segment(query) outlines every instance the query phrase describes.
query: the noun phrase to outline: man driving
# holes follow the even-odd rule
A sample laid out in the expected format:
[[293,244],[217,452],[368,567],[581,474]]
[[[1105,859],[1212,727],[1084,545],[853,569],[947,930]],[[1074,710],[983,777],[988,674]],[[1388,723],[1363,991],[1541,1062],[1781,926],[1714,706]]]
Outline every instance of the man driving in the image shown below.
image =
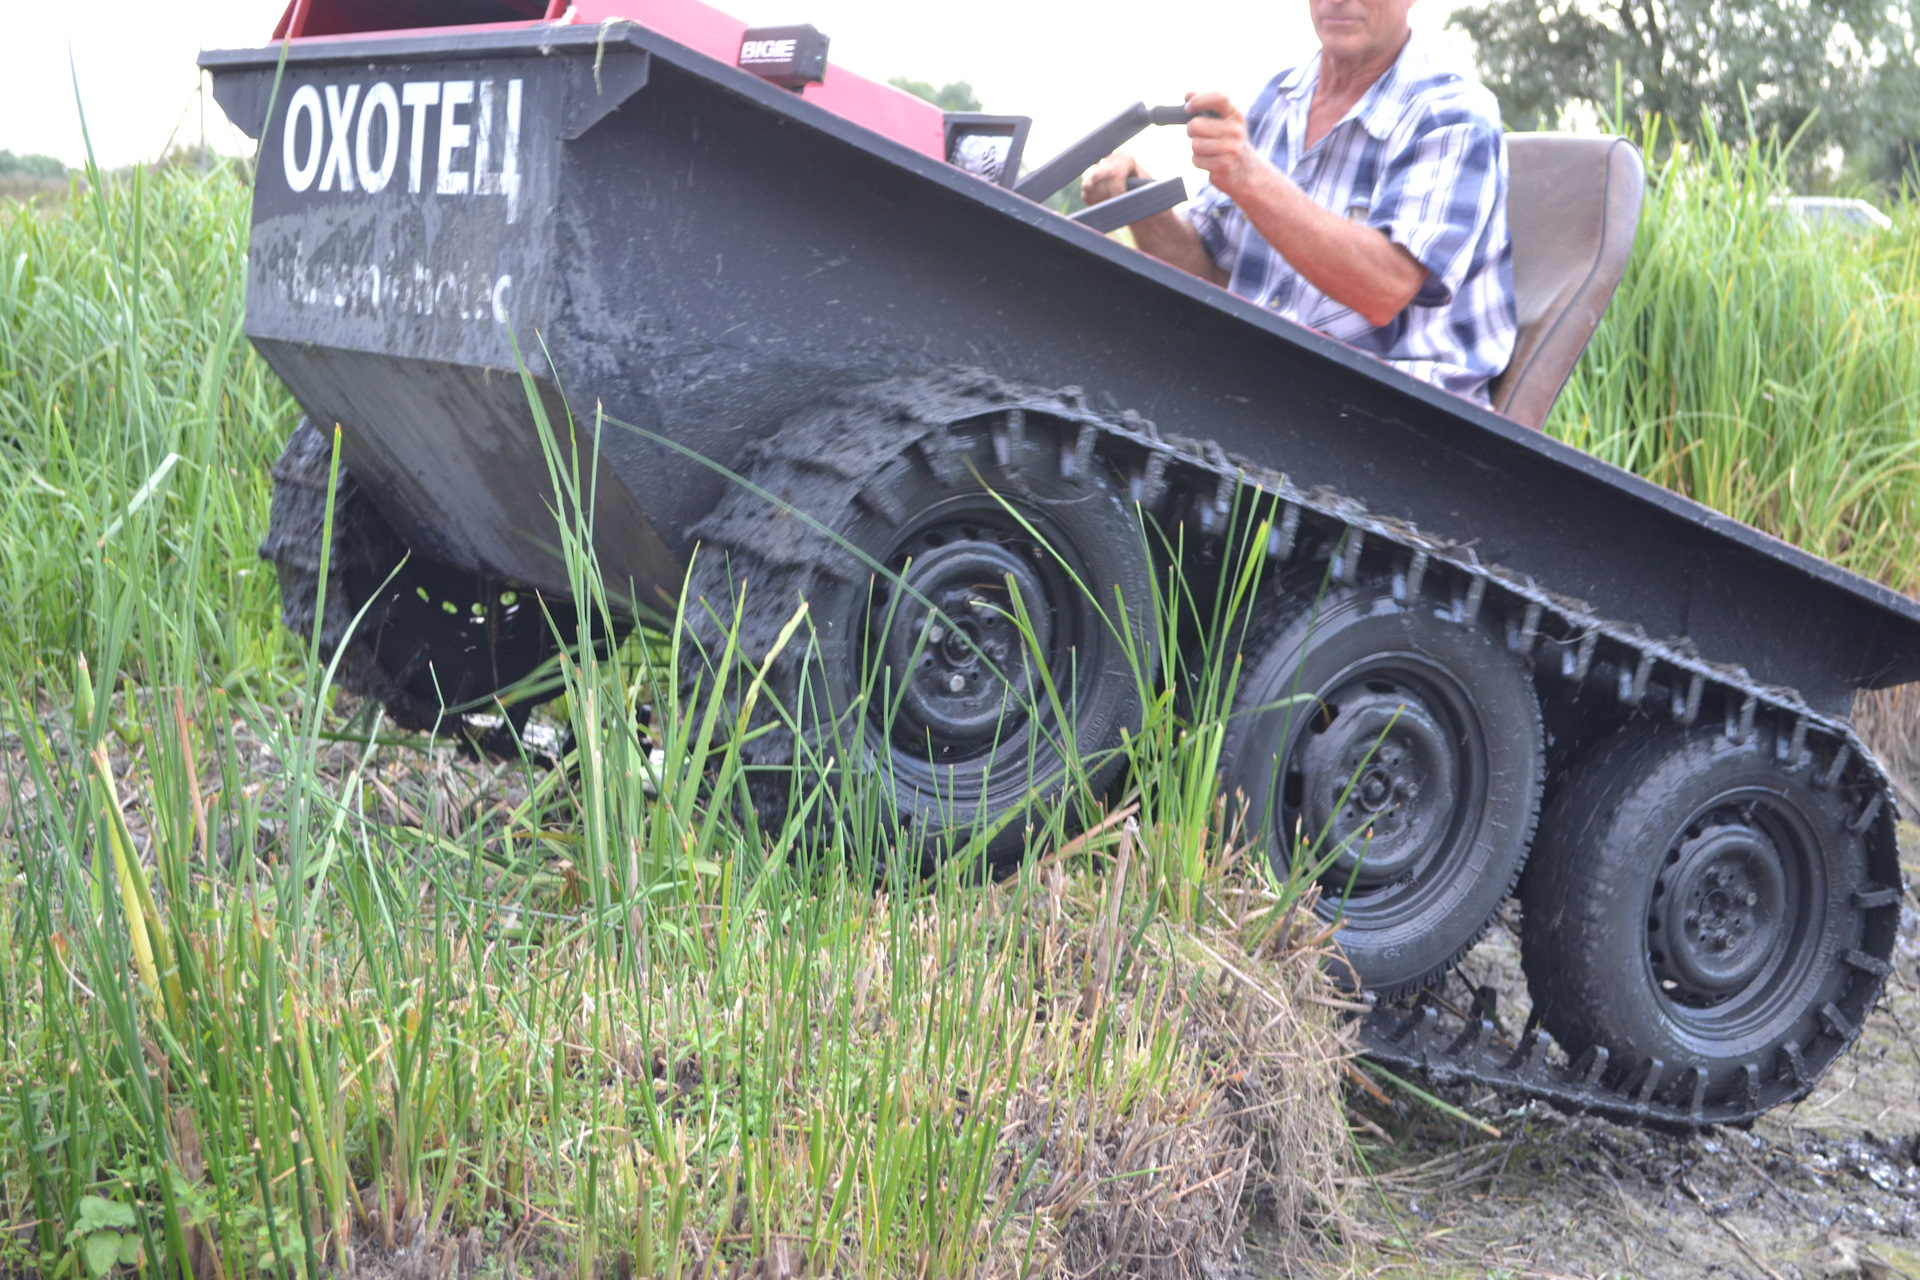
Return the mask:
[[[1272,79],[1244,115],[1221,91],[1188,94],[1193,162],[1211,179],[1185,213],[1165,212],[1131,227],[1139,249],[1394,364],[1417,377],[1485,405],[1488,384],[1509,363],[1516,331],[1510,244],[1506,224],[1507,156],[1496,100],[1485,88],[1432,61],[1406,21],[1414,0],[1308,0],[1321,49],[1313,59]],[[1131,155],[1118,152],[1088,172],[1081,190],[1089,205],[1122,194],[1130,177],[1149,177]]]

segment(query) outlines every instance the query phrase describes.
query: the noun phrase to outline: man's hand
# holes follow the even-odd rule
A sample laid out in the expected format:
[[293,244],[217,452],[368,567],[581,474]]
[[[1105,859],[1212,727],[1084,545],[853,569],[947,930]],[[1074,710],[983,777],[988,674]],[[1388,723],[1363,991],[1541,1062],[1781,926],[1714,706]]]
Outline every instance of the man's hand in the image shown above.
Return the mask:
[[1129,180],[1136,177],[1150,180],[1150,176],[1133,156],[1124,152],[1115,152],[1086,172],[1081,185],[1081,197],[1086,204],[1093,205],[1124,194]]
[[[1134,223],[1128,229],[1136,246],[1142,251],[1201,278],[1222,286],[1228,283],[1227,274],[1215,266],[1191,224],[1174,212],[1166,211]],[[1090,206],[1126,193],[1128,181],[1133,178],[1151,180],[1151,175],[1128,153],[1116,152],[1089,170],[1083,179],[1081,190],[1083,200]]]
[[1213,185],[1222,192],[1237,199],[1240,190],[1258,170],[1273,168],[1252,146],[1244,114],[1223,91],[1210,90],[1185,95],[1189,118],[1187,133],[1191,141],[1194,166],[1207,172]]
[[[1293,180],[1263,157],[1251,143],[1243,113],[1220,90],[1188,94],[1189,129],[1194,165],[1208,172],[1215,187],[1233,200],[1258,233],[1308,281],[1328,297],[1356,311],[1377,328],[1387,326],[1410,304],[1428,278],[1428,269],[1381,231],[1317,206]],[[1165,257],[1141,241],[1141,248]]]

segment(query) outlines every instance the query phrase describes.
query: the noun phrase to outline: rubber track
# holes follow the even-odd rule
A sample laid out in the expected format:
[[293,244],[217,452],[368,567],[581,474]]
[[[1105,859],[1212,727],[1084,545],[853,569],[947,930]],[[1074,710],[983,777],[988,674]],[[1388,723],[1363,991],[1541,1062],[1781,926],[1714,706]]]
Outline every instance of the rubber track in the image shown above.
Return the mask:
[[[755,482],[785,501],[803,497],[811,510],[837,510],[852,501],[885,501],[871,483],[911,447],[939,467],[950,428],[986,420],[994,431],[1037,417],[1053,420],[1064,469],[1087,466],[1096,453],[1131,481],[1132,497],[1165,526],[1182,521],[1204,536],[1222,536],[1235,512],[1253,508],[1270,521],[1268,555],[1281,571],[1311,546],[1328,550],[1333,580],[1345,586],[1370,576],[1390,580],[1396,598],[1444,600],[1463,625],[1485,616],[1499,621],[1512,651],[1530,660],[1544,699],[1554,678],[1605,695],[1609,683],[1624,712],[1664,715],[1685,726],[1716,714],[1730,737],[1745,738],[1763,718],[1775,726],[1782,763],[1811,770],[1852,798],[1855,828],[1865,833],[1874,880],[1855,887],[1855,900],[1881,953],[1867,958],[1797,1066],[1775,1068],[1771,1083],[1790,1072],[1792,1090],[1770,1106],[1804,1097],[1829,1065],[1855,1040],[1885,981],[1873,964],[1890,957],[1901,898],[1896,839],[1897,806],[1887,776],[1849,723],[1815,712],[1794,689],[1759,684],[1741,667],[1707,661],[1688,639],[1655,639],[1635,625],[1597,616],[1585,602],[1541,588],[1533,579],[1480,561],[1476,554],[1323,486],[1305,492],[1285,475],[1200,440],[1164,433],[1135,413],[1096,414],[1078,387],[1044,391],[981,373],[959,372],[881,383],[764,440],[740,466]],[[1490,1021],[1446,1018],[1431,1004],[1375,1008],[1359,1025],[1362,1053],[1392,1070],[1422,1074],[1437,1084],[1470,1083],[1631,1124],[1681,1130],[1750,1122],[1766,1107],[1672,1095],[1670,1079],[1624,1093],[1602,1084],[1603,1075],[1632,1080],[1639,1072],[1612,1072],[1591,1053],[1570,1064],[1544,1032],[1529,1029],[1516,1044],[1503,1041]],[[743,621],[742,647],[749,658],[762,656],[817,574],[865,574],[867,570],[819,530],[785,512],[729,499],[695,531],[703,551],[776,571],[755,581],[757,605]],[[767,736],[760,754],[769,761],[790,747]],[[863,423],[884,425],[884,433],[854,430]],[[709,620],[688,618],[712,638]]]
[[[312,640],[331,465],[331,450],[325,437],[303,419],[273,467],[274,490],[269,529],[257,553],[275,566],[281,588],[283,622],[297,637]],[[344,466],[335,485],[333,539],[320,644],[322,658],[330,658],[348,635],[357,606],[345,581],[353,569],[381,576],[406,554],[389,525]],[[371,610],[340,654],[334,682],[358,696],[383,703],[396,724],[409,729],[432,729],[442,718],[437,710],[413,698],[380,664],[367,638],[377,632],[381,621]]]

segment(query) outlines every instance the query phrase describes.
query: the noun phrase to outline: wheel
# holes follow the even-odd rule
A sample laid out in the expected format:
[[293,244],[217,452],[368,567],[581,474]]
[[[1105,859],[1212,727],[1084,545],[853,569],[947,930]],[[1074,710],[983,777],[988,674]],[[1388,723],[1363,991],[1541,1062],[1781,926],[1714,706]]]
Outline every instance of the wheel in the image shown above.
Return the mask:
[[[817,415],[781,429],[749,473],[758,491],[780,495],[791,511],[737,486],[704,526],[687,589],[684,694],[711,687],[715,660],[736,628],[744,656],[757,663],[803,597],[809,625],[769,673],[756,725],[766,727],[743,746],[754,804],[764,824],[779,829],[795,786],[810,787],[831,759],[842,792],[851,780],[878,788],[890,819],[912,832],[927,863],[982,836],[987,859],[1000,863],[1024,849],[1027,806],[1056,802],[1068,780],[1068,753],[1092,765],[1092,785],[1102,788],[1118,771],[1122,729],[1139,727],[1138,682],[1114,599],[1117,590],[1137,620],[1150,614],[1151,578],[1141,527],[1122,480],[1096,458],[1085,471],[1045,419],[1027,414],[1015,432],[1000,413],[932,431],[857,408]],[[1142,623],[1137,652],[1151,652]]]
[[[536,593],[503,580],[407,553],[407,549],[344,466],[334,488],[333,537],[321,635],[321,657],[329,660],[345,641],[336,672],[337,683],[357,695],[383,703],[395,724],[407,730],[458,733],[465,729],[464,712],[530,674],[556,650],[552,630]],[[312,640],[332,447],[326,437],[303,418],[275,466],[270,526],[259,555],[274,564],[281,585],[283,622],[297,635]],[[523,722],[531,706],[523,704],[509,711],[509,720]],[[364,605],[366,610],[356,630],[351,624]]]
[[1753,1110],[1801,1096],[1854,1034],[1877,995],[1892,937],[1871,937],[1867,914],[1853,896],[1870,884],[1866,828],[1849,830],[1851,799],[1842,789],[1816,786],[1816,769],[1783,764],[1771,730],[1761,726],[1746,742],[1732,741],[1718,725],[1693,729],[1643,723],[1622,732],[1580,763],[1548,811],[1523,891],[1523,961],[1537,1017],[1572,1056],[1603,1047],[1610,1063],[1604,1083],[1621,1090],[1703,1092],[1704,1103]]
[[1308,586],[1250,629],[1223,754],[1224,786],[1284,877],[1296,858],[1332,860],[1320,880],[1319,914],[1344,921],[1336,936],[1363,987],[1393,1001],[1433,983],[1480,938],[1521,873],[1538,812],[1545,758],[1541,717],[1529,673],[1487,627],[1459,624],[1432,602],[1405,607],[1380,585],[1333,590],[1315,603]]

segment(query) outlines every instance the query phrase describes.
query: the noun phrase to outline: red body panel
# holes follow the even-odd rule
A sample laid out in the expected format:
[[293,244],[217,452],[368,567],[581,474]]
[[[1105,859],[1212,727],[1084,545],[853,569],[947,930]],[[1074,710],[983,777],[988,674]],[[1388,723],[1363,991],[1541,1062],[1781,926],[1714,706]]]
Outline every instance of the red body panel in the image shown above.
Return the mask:
[[[485,0],[480,4],[438,0],[291,0],[275,29],[273,39],[336,40],[373,32],[410,34],[456,25],[464,29],[536,26],[537,0]],[[941,110],[912,95],[829,63],[823,84],[806,86],[803,97],[838,115],[923,154],[944,160],[945,116]],[[547,11],[550,21],[590,26],[610,19],[627,19],[730,66],[735,65],[747,24],[698,0],[577,0],[563,8],[558,0]],[[499,21],[473,21],[478,14]]]

